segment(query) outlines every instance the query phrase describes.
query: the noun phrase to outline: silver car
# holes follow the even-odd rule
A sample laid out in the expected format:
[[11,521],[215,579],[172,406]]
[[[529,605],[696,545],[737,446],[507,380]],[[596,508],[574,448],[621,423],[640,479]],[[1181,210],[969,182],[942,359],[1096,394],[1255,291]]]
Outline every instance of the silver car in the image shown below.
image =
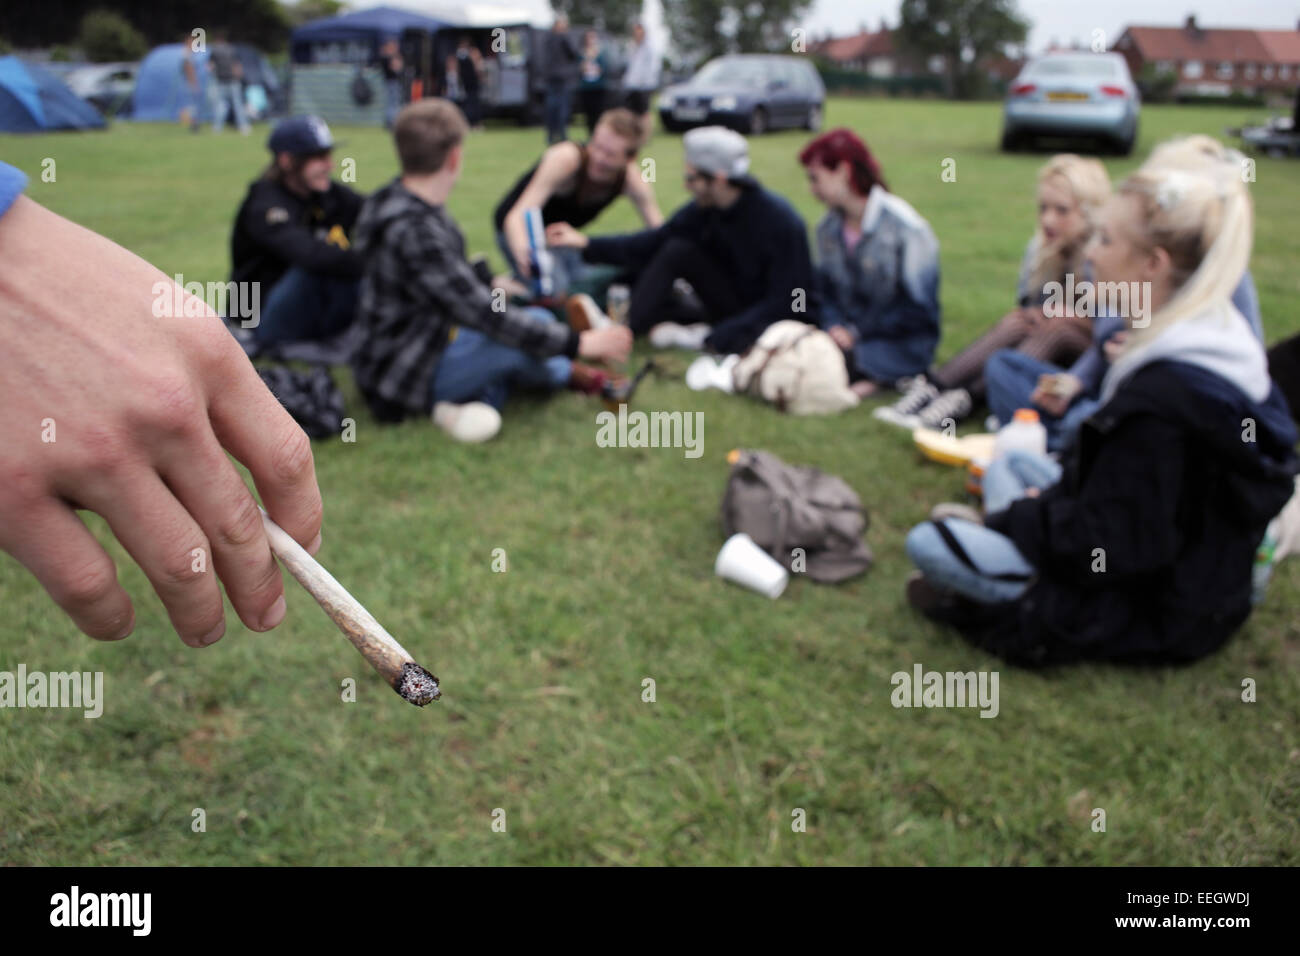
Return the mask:
[[1049,54],[1029,61],[1010,85],[1005,103],[1001,146],[1011,152],[1035,136],[1087,137],[1101,140],[1122,155],[1129,155],[1137,138],[1140,103],[1138,91],[1124,57],[1115,53],[1074,53]]

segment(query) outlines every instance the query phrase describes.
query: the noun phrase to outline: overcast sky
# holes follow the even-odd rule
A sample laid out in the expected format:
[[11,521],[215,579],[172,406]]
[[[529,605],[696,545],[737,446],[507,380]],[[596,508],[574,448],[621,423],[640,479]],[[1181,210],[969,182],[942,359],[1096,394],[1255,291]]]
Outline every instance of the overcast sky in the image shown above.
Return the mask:
[[[1295,29],[1300,18],[1300,3],[1287,0],[1088,0],[1082,3],[1063,0],[1017,0],[1020,11],[1032,24],[1029,40],[1030,50],[1036,52],[1046,47],[1054,40],[1065,45],[1075,38],[1086,44],[1090,41],[1094,29],[1105,30],[1107,46],[1129,25],[1181,25],[1188,14],[1195,14],[1200,25],[1209,26]],[[892,27],[898,23],[899,0],[815,0],[806,19],[809,30],[818,35],[827,30],[836,35],[857,32],[862,21],[873,31],[879,28],[882,16]]]
[[[1088,46],[1095,29],[1103,29],[1108,47],[1128,25],[1181,25],[1189,13],[1194,13],[1202,26],[1221,26],[1295,29],[1300,21],[1300,0],[1018,0],[1019,9],[1032,23],[1028,44],[1032,53],[1046,48],[1053,40],[1067,46],[1073,38]],[[858,32],[864,22],[871,31],[877,30],[883,17],[892,27],[898,23],[899,0],[815,0],[801,23],[816,37],[828,31],[837,37]],[[465,0],[475,5],[506,6],[528,13],[536,23],[550,23],[551,9],[548,0]],[[440,6],[459,7],[461,0],[385,0],[396,5],[431,11]],[[652,23],[659,15],[657,0],[645,0]],[[374,5],[370,0],[351,0],[351,8],[358,9]]]

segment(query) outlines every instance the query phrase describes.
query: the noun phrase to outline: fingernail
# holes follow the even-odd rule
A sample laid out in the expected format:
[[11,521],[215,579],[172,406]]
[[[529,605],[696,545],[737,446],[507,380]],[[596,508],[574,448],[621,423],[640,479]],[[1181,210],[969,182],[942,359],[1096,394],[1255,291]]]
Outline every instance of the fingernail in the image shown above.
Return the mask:
[[200,640],[199,644],[204,647],[209,646],[217,641],[224,635],[225,627],[225,623],[223,619],[217,626]]
[[134,631],[135,621],[133,610],[127,614],[123,623],[115,633],[108,639],[114,641],[121,640],[127,637]]
[[317,553],[321,546],[322,540],[322,535],[319,531],[313,540],[306,550],[313,556]]
[[282,594],[276,601],[263,615],[260,622],[260,627],[263,631],[272,629],[280,623],[284,619],[287,607],[285,599]]

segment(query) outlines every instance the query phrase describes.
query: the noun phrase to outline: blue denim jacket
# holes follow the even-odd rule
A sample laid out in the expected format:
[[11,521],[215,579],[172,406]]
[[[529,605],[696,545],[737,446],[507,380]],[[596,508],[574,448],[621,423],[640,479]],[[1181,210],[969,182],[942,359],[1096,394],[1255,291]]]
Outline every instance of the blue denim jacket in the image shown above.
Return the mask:
[[876,185],[868,199],[861,236],[853,249],[847,249],[842,232],[843,216],[833,210],[822,219],[816,230],[817,263],[816,270],[823,330],[841,324],[854,332],[857,340],[849,356],[858,374],[877,381],[889,382],[924,371],[932,362],[940,335],[939,276],[939,245],[929,225],[907,202]]

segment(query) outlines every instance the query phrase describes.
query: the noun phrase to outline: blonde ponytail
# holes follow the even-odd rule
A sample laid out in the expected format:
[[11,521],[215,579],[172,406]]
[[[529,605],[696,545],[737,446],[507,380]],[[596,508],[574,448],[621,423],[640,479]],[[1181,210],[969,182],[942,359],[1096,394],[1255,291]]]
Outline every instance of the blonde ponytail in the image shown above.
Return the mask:
[[1157,149],[1150,161],[1121,185],[1119,193],[1135,197],[1139,203],[1139,217],[1147,246],[1164,248],[1172,261],[1174,294],[1152,317],[1150,324],[1129,337],[1126,352],[1151,340],[1172,325],[1204,310],[1211,303],[1229,301],[1249,263],[1253,230],[1253,205],[1244,181],[1240,154],[1221,146],[1207,137],[1191,137]]

